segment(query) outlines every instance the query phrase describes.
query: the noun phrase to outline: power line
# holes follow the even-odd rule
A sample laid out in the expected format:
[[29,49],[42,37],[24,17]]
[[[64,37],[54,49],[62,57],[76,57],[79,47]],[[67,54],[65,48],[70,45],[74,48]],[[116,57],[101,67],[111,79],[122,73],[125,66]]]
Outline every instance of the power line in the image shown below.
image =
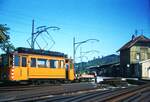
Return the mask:
[[[8,22],[14,22],[14,24],[28,25],[30,25],[30,23],[25,22],[27,21],[31,21],[29,20],[23,19],[15,17],[11,15],[3,16],[5,15],[0,14],[2,20],[2,16],[3,18],[3,19],[7,21]],[[19,23],[16,23],[17,22]]]
[[[14,15],[16,19],[17,17],[17,21],[19,17],[19,19],[25,19],[23,21],[28,19],[29,20],[31,21],[33,18],[36,18],[36,21],[45,21],[50,20],[45,18],[43,19],[42,19],[36,16],[37,17],[30,16],[29,14],[25,14],[11,10],[6,10],[4,11],[0,11],[0,13],[5,14],[6,15],[10,15],[7,17],[11,17],[15,18],[13,17]],[[1,15],[2,14],[0,14],[0,15]]]
[[4,9],[6,10],[1,10],[0,12],[4,14],[7,14],[15,16],[19,16],[23,18],[32,19],[33,17],[28,15],[27,17],[27,14],[21,13],[23,11],[19,12],[11,10],[8,10]]
[[27,34],[31,32],[27,32],[16,30],[10,30],[10,32],[14,32],[21,33],[26,33]]

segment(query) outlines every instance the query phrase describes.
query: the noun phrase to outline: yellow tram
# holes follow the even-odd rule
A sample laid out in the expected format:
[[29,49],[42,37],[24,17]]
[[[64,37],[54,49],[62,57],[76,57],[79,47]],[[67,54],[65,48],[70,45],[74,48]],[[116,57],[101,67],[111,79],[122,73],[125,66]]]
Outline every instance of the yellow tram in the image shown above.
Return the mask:
[[15,81],[32,80],[42,80],[46,79],[50,80],[52,79],[57,80],[74,80],[75,76],[74,75],[74,66],[72,60],[67,58],[67,54],[66,56],[64,53],[48,51],[40,50],[35,50],[28,48],[20,48],[22,47],[18,48],[13,52],[1,55],[1,62],[0,75],[1,80]]

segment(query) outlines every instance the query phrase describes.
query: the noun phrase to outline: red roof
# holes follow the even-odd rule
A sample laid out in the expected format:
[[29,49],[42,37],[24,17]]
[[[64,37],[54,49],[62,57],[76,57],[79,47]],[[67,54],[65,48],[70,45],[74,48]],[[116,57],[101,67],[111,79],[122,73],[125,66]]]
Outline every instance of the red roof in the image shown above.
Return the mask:
[[130,48],[138,42],[143,42],[148,43],[149,42],[150,44],[150,39],[142,35],[141,35],[137,37],[136,37],[132,40],[131,40],[128,42],[117,51],[119,51],[123,50],[128,49]]

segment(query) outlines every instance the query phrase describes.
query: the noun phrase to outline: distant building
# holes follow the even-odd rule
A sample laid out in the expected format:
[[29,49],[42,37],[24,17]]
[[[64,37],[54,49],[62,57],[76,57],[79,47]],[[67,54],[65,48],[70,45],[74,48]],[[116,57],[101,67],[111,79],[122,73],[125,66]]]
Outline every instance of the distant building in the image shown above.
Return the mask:
[[85,70],[91,67],[95,67],[95,65],[97,69],[97,66],[101,66],[110,65],[115,63],[119,63],[119,55],[112,54],[101,58],[96,58],[90,61],[86,62],[84,62],[76,63],[75,66],[76,71],[80,70],[81,71],[84,69]]
[[117,51],[120,51],[120,64],[121,76],[124,77],[142,77],[143,74],[141,66],[140,67],[139,62],[144,61],[150,59],[150,39],[142,35],[138,36],[139,37],[132,36],[132,39]]
[[87,66],[89,67],[85,68],[91,72],[96,72],[97,76],[108,77],[119,77],[120,75],[120,68],[119,55],[111,54],[113,55],[110,55],[103,57],[102,58],[93,60],[94,61],[91,61],[95,63],[90,65],[92,66]]

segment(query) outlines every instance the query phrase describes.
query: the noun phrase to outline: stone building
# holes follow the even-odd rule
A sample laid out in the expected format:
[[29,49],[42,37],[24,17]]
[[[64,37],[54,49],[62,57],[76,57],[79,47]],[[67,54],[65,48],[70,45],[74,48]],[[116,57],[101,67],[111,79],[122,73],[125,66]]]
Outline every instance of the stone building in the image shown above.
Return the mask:
[[138,77],[138,78],[142,77],[142,69],[139,63],[142,61],[144,61],[150,59],[150,39],[144,36],[145,35],[139,35],[141,36],[135,37],[133,35],[132,39],[119,49],[118,51],[120,51],[120,64],[121,76],[124,77]]

